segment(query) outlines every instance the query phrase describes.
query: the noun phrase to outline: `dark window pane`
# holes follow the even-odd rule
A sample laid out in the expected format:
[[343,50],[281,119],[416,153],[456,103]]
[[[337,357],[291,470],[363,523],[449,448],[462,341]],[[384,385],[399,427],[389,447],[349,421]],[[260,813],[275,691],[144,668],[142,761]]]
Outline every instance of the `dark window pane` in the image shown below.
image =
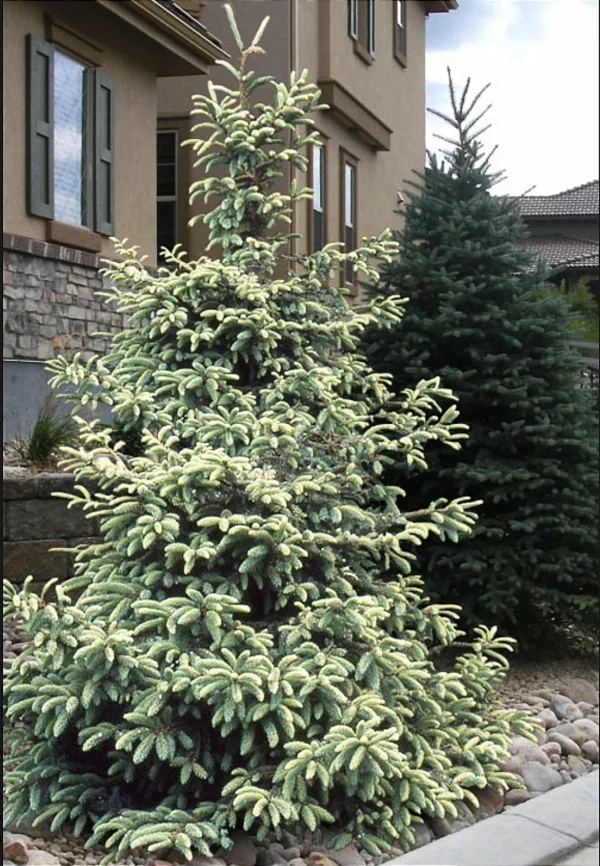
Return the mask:
[[[354,228],[346,225],[344,238],[345,246],[345,252],[350,252],[354,250],[355,246],[355,235]],[[351,262],[346,262],[345,271],[345,279],[347,283],[352,284],[354,281],[354,268]]]
[[313,213],[313,251],[318,251],[322,249],[324,243],[323,220],[323,213],[315,210]]
[[167,163],[163,164],[159,163],[157,166],[157,196],[176,196],[176,170],[175,163]]
[[324,150],[322,146],[318,145],[314,145],[312,154],[313,160],[313,203],[316,210],[323,210],[324,206]]
[[159,131],[157,135],[157,158],[158,162],[174,162],[176,153],[176,133],[172,131]]
[[172,249],[176,242],[176,201],[159,201],[157,204],[157,246],[158,252],[163,246]]

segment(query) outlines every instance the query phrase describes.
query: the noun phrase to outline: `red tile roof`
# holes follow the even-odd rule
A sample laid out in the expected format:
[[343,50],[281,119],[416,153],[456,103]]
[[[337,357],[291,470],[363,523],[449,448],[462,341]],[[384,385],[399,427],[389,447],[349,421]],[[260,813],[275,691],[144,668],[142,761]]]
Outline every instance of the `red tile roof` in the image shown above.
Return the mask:
[[516,244],[517,246],[528,251],[537,259],[541,259],[552,269],[596,269],[600,268],[599,243],[592,241],[575,239],[561,235],[532,236]]
[[540,196],[533,195],[522,197],[520,204],[520,213],[525,219],[569,217],[598,217],[600,209],[599,181],[595,180],[554,195]]

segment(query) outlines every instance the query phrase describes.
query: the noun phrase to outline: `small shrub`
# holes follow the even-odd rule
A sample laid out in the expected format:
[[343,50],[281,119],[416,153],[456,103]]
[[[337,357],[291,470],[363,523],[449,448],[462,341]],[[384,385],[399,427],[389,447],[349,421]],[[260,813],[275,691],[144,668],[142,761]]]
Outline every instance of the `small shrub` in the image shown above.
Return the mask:
[[577,317],[574,327],[578,332],[581,340],[585,342],[599,342],[599,311],[597,302],[590,288],[588,278],[581,278],[575,285],[571,292],[567,292],[563,281],[560,287],[565,299]]
[[47,467],[57,459],[60,448],[74,444],[77,437],[77,429],[73,420],[70,416],[61,415],[56,406],[52,404],[50,398],[46,398],[35,423],[29,440],[23,440],[17,444],[17,452],[23,461],[43,468]]

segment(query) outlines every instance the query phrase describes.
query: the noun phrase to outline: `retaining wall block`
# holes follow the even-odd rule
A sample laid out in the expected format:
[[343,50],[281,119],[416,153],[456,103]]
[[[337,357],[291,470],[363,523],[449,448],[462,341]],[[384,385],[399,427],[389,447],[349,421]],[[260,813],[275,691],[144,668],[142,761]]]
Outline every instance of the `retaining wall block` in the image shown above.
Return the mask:
[[3,500],[31,499],[37,497],[37,476],[24,476],[20,477],[3,477]]
[[93,533],[93,522],[87,518],[81,508],[68,508],[68,501],[61,499],[28,499],[26,500],[12,500],[5,503],[8,538],[12,541],[39,540],[43,539],[79,537]]
[[38,580],[44,583],[52,578],[65,579],[70,576],[72,555],[66,551],[58,551],[50,552],[53,547],[66,547],[64,539],[12,542],[3,542],[3,577],[15,583],[22,583],[27,576],[32,575]]

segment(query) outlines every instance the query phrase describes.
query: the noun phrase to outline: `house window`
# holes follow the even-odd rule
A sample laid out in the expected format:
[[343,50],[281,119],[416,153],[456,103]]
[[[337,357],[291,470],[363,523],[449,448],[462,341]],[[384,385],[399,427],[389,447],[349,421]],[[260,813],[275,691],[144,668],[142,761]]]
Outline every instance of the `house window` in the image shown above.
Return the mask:
[[88,221],[88,192],[86,188],[89,165],[86,152],[87,134],[89,119],[86,102],[87,82],[87,70],[84,65],[60,52],[55,50],[54,65],[54,203],[54,219],[76,225],[86,225]]
[[60,50],[53,44],[27,35],[27,208],[31,215],[84,227],[106,235],[114,234],[114,121],[115,89],[112,80],[99,69],[85,64]]
[[348,0],[348,34],[354,41],[354,47],[357,54],[367,63],[371,63],[375,56],[376,51],[377,7],[377,0]]
[[310,240],[311,252],[318,252],[325,244],[325,158],[325,146],[314,144],[311,150],[312,185],[313,191],[313,199],[310,229]]
[[165,247],[170,250],[177,244],[177,211],[178,207],[177,188],[178,167],[177,169],[178,135],[177,130],[157,130],[157,244],[158,258],[161,258],[161,249]]
[[[351,252],[356,248],[357,244],[356,215],[357,211],[356,202],[356,176],[357,168],[356,161],[342,151],[341,168],[341,209],[343,233],[344,251]],[[344,275],[346,285],[354,286],[354,268],[351,262],[346,262]]]
[[406,4],[406,0],[394,0],[394,55],[399,62],[406,67],[407,51]]
[[349,36],[353,39],[358,39],[359,30],[358,25],[358,9],[360,0],[348,0],[348,30]]

